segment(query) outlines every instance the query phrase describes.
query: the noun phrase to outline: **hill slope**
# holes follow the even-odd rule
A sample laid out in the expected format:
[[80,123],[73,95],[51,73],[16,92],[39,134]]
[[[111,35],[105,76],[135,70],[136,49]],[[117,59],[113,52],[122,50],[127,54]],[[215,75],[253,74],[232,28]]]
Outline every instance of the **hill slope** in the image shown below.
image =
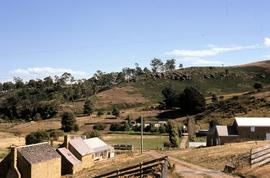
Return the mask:
[[266,86],[270,84],[270,61],[264,61],[262,62],[254,63],[240,66],[226,67],[194,67],[176,70],[171,72],[163,73],[159,75],[152,75],[145,77],[139,77],[133,82],[121,84],[121,87],[128,87],[132,86],[138,91],[145,97],[149,99],[153,102],[158,102],[162,100],[161,90],[167,86],[171,86],[178,91],[184,90],[183,89],[188,86],[196,87],[200,91],[206,96],[210,96],[211,93],[215,93],[219,95],[244,92],[250,91],[254,90],[252,85],[256,82],[259,82]]

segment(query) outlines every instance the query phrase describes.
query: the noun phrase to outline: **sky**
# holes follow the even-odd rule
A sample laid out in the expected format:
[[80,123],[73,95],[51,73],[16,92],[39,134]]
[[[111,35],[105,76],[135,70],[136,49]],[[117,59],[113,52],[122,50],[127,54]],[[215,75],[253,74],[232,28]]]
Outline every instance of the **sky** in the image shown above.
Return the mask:
[[177,64],[181,63],[185,66],[223,66],[242,64],[270,58],[270,9],[270,0],[202,0],[87,0],[48,0],[44,1],[38,0],[0,0],[0,82],[11,80],[16,76],[27,80],[31,78],[43,78],[47,76],[61,75],[64,71],[72,73],[76,78],[88,78],[99,69],[105,72],[119,71],[125,67],[133,67],[135,63],[139,63],[141,67],[148,67],[151,60],[156,57],[165,60],[173,58],[177,60]]

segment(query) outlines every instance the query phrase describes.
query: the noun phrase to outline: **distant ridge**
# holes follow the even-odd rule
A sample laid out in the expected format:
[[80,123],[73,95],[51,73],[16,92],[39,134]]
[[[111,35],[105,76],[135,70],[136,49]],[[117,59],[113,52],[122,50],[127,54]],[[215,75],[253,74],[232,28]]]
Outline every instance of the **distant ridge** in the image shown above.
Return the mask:
[[244,64],[236,66],[237,67],[253,67],[254,66],[264,68],[269,70],[270,72],[270,60],[262,60],[264,61],[259,61],[246,64]]

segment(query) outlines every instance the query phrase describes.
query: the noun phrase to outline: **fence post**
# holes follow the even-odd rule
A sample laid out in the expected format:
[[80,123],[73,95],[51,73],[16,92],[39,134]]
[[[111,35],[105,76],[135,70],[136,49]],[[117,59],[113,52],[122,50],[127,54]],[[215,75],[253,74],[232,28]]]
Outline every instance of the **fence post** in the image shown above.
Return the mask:
[[121,170],[117,169],[117,178],[119,177],[120,171]]
[[162,165],[162,178],[167,178],[168,168],[168,157],[165,157],[164,163]]
[[144,177],[143,176],[142,173],[143,175],[142,168],[142,163],[140,161],[140,178]]

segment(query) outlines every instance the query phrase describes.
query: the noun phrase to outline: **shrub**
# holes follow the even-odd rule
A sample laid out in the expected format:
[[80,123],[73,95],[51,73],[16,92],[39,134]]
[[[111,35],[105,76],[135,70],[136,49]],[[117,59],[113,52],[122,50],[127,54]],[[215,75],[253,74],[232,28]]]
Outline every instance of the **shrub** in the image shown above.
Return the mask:
[[94,123],[93,129],[98,130],[104,130],[106,127],[106,125],[101,123],[96,123],[95,125]]
[[117,118],[120,114],[120,110],[118,108],[114,107],[112,111],[112,115],[116,116]]
[[253,86],[257,91],[261,91],[259,90],[263,89],[263,85],[261,83],[257,82],[256,83],[255,82]]
[[218,98],[216,94],[212,94],[211,102],[212,101],[214,103],[218,102]]
[[90,99],[87,99],[84,104],[84,114],[91,115],[93,113],[94,109],[93,104]]
[[61,130],[53,130],[49,131],[49,134],[50,138],[54,140],[58,140],[59,137],[64,135],[64,132]]
[[162,124],[161,126],[160,124],[159,131],[161,133],[166,133],[166,127]]
[[100,137],[100,133],[96,130],[95,129],[84,133],[84,135],[88,138]]
[[62,131],[63,129],[65,133],[66,132],[74,131],[78,130],[78,124],[76,127],[76,120],[74,115],[72,114],[74,113],[68,112],[64,112],[62,116],[61,122],[62,126]]
[[98,110],[97,115],[97,116],[101,116],[105,114],[104,113],[102,110]]
[[32,132],[25,137],[26,146],[27,145],[31,144],[40,143],[46,141],[48,141],[50,138],[49,133],[45,131],[35,131],[37,132]]
[[111,131],[123,131],[123,127],[122,124],[118,123],[113,123],[112,125],[111,123],[110,130]]

